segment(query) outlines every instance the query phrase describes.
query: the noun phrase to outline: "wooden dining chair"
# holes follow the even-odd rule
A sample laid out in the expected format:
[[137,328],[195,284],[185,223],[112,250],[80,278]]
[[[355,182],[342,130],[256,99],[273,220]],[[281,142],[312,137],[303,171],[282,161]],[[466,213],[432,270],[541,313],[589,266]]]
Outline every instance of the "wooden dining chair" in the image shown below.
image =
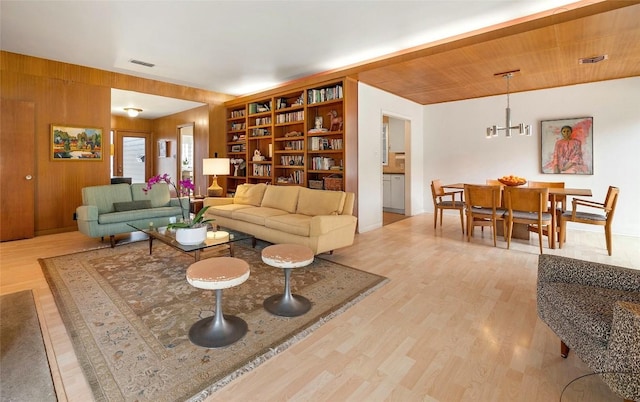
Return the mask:
[[[438,213],[440,214],[440,225],[442,226],[443,211],[446,209],[451,210],[458,210],[460,214],[460,218],[462,231],[464,235],[464,221],[463,212],[465,205],[463,201],[463,190],[458,190],[445,192],[440,180],[436,179],[431,182],[431,189],[434,206],[434,229],[437,227]],[[457,195],[459,195],[459,200],[455,200]]]
[[494,179],[486,179],[486,185],[499,186],[502,188],[505,185],[499,181],[500,180]]
[[[605,199],[603,203],[596,202],[588,200],[574,198],[572,201],[572,210],[564,212],[561,217],[560,224],[560,234],[559,247],[562,248],[566,238],[566,222],[572,222],[604,226],[607,250],[610,257],[612,254],[612,247],[611,226],[619,193],[619,188],[610,186]],[[604,213],[595,213],[576,210],[580,207],[586,207],[600,210]]]
[[[527,185],[531,188],[565,188],[565,182],[553,182],[533,181],[529,181]],[[555,196],[555,200],[556,210],[551,212],[555,213],[556,222],[560,222],[560,217],[566,209],[566,196]],[[557,225],[556,229],[556,233],[557,241],[560,242],[559,225]],[[552,207],[553,199],[554,196],[550,194],[549,197],[549,207]],[[529,226],[529,231],[533,232],[537,232],[537,227],[533,226]],[[548,236],[548,232],[544,231],[543,235]]]
[[[503,217],[505,210],[501,208],[502,200],[502,191],[500,186],[475,185],[465,184],[464,187],[465,207],[467,223],[467,239],[469,242],[473,234],[474,226],[491,226],[492,230],[494,248],[496,245],[497,220],[501,220],[504,230],[504,221]],[[506,233],[505,229],[502,233]]]
[[[507,211],[505,215],[506,219],[507,233],[507,248],[510,248],[511,237],[514,223],[523,223],[529,225],[537,225],[538,231],[540,254],[543,254],[542,240],[544,225],[548,233],[552,233],[552,215],[548,211],[548,188],[524,188],[505,186],[504,191],[505,203]],[[548,236],[549,244],[549,248],[551,248],[551,238]]]

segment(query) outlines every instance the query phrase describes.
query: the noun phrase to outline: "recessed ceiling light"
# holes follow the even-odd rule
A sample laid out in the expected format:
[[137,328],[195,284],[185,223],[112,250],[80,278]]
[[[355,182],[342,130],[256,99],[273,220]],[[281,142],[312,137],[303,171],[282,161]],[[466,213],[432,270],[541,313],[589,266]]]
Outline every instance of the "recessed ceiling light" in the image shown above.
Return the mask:
[[601,55],[597,56],[584,58],[580,58],[579,60],[579,64],[592,64],[597,63],[601,61],[606,60],[608,59],[608,55]]

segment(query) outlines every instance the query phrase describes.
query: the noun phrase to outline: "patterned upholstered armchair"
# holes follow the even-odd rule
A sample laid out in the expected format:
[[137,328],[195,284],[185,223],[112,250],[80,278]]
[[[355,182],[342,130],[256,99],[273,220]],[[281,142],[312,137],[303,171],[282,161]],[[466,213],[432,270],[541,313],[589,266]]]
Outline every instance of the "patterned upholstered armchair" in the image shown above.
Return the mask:
[[596,373],[604,373],[600,376],[608,386],[627,401],[640,401],[640,270],[626,268],[552,255],[540,255],[538,267],[537,300],[538,315],[561,339],[561,355],[565,358],[571,349]]

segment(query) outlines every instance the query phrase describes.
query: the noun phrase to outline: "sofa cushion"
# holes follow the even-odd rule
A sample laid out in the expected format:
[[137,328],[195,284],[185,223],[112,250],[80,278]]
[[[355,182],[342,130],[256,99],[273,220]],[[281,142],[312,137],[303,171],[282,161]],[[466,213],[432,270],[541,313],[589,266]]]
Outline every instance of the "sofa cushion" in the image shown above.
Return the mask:
[[291,213],[295,213],[298,199],[299,191],[301,187],[297,186],[275,186],[271,185],[266,188],[262,201],[261,206],[264,207],[279,209]]
[[640,292],[631,292],[572,283],[550,282],[545,284],[542,297],[557,308],[569,322],[591,337],[606,344],[609,339],[613,317],[613,307],[616,301],[628,301],[640,303]]
[[233,199],[234,204],[249,205],[256,206],[260,206],[267,186],[265,183],[252,184],[246,183],[241,185],[237,186],[235,194]]
[[[137,183],[131,184],[131,194],[133,200],[150,200],[152,208],[169,206],[171,197],[169,186],[168,183],[155,183],[150,190],[149,189],[146,193],[142,190],[148,186],[144,183]],[[186,199],[181,202],[187,202]]]
[[308,237],[310,236],[310,226],[311,216],[299,214],[286,214],[277,216],[269,217],[265,219],[265,226],[272,229],[296,235]]
[[329,191],[309,189],[304,187],[300,188],[296,213],[310,216],[323,215],[338,215],[343,208],[345,200],[345,193],[341,191]]
[[232,219],[243,221],[263,226],[265,226],[265,218],[280,215],[286,214],[286,212],[282,210],[278,209],[263,207],[251,207],[237,210],[232,213]]
[[99,214],[107,213],[115,211],[113,204],[116,202],[124,202],[133,201],[129,184],[116,184],[114,185],[92,186],[82,188],[82,195],[83,205],[93,205],[97,207]]
[[164,207],[144,209],[134,210],[128,211],[107,213],[99,215],[98,220],[98,224],[105,224],[116,223],[131,222],[137,220],[159,218],[165,218],[169,216],[174,216],[178,217],[181,216],[181,208],[176,206],[172,207]]
[[252,208],[252,205],[234,204],[228,204],[226,205],[210,206],[207,211],[207,215],[221,216],[223,217],[232,218],[233,212],[242,209],[248,208]]
[[116,212],[131,211],[131,210],[146,209],[151,208],[151,200],[138,200],[140,201],[117,202],[113,204]]

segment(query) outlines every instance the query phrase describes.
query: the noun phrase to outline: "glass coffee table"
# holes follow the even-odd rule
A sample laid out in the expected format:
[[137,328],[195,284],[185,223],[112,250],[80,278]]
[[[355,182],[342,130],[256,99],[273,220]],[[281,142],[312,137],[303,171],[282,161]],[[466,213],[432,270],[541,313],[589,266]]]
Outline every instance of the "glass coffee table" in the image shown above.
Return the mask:
[[230,256],[234,257],[234,244],[239,241],[251,239],[252,247],[255,247],[256,243],[255,237],[249,234],[225,228],[218,227],[218,230],[214,232],[209,230],[205,242],[195,245],[184,245],[177,242],[175,236],[175,230],[168,230],[167,227],[156,227],[147,223],[147,225],[136,223],[127,224],[136,230],[146,234],[149,239],[149,253],[151,256],[153,249],[153,241],[156,239],[180,251],[187,253],[193,253],[196,261],[200,261],[201,252],[210,249],[217,247],[228,247]]

